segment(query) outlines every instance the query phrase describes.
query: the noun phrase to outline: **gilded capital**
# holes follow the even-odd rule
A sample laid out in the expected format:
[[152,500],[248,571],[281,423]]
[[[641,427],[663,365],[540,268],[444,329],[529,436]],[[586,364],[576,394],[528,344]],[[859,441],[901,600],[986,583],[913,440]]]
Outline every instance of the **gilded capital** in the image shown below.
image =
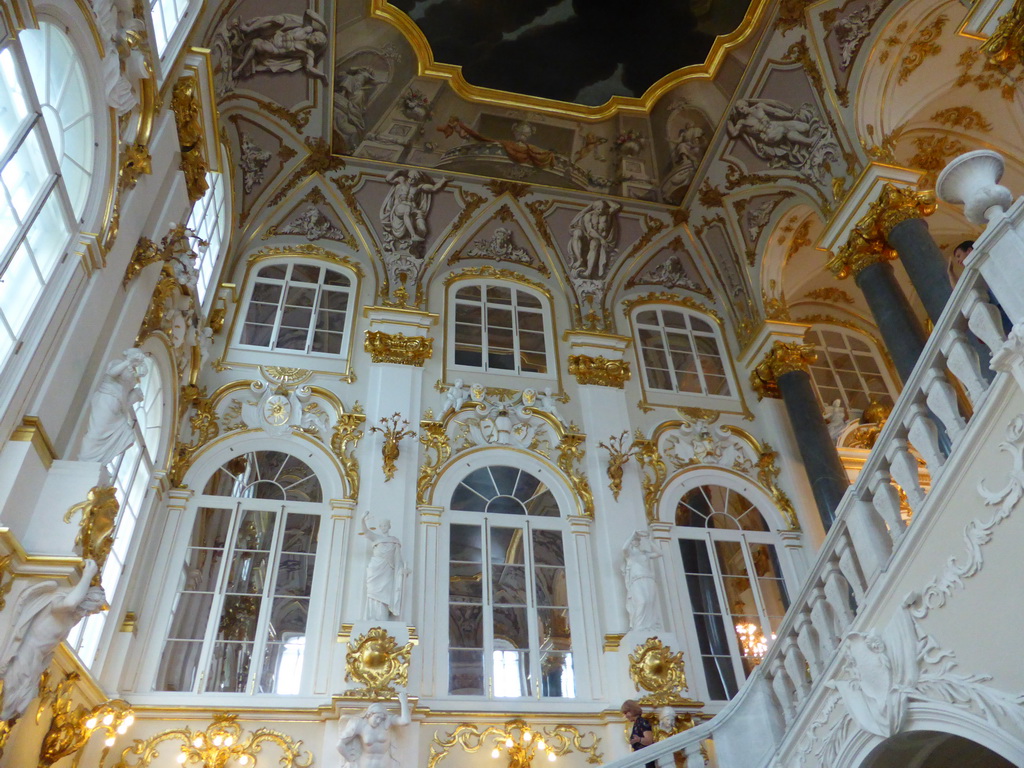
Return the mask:
[[808,365],[817,361],[817,354],[812,346],[794,343],[776,341],[761,361],[752,371],[750,379],[752,387],[757,394],[759,400],[765,397],[777,399],[781,397],[777,382],[778,376],[795,371],[806,371]]
[[867,218],[874,218],[877,222],[877,228],[881,235],[887,238],[893,229],[899,224],[910,219],[921,218],[931,215],[936,209],[935,192],[930,190],[919,192],[909,188],[886,183],[877,201],[871,205]]
[[1024,3],[1018,0],[1007,13],[1001,17],[993,34],[982,44],[981,49],[992,65],[1004,70],[1009,70],[1017,66],[1024,58]]
[[580,385],[594,385],[618,388],[622,389],[631,376],[630,365],[628,361],[607,359],[602,356],[594,357],[580,354],[569,356],[569,373],[574,376]]
[[422,367],[426,361],[432,356],[432,338],[421,336],[406,336],[400,333],[390,334],[380,331],[366,331],[364,349],[370,354],[372,363],[390,363]]

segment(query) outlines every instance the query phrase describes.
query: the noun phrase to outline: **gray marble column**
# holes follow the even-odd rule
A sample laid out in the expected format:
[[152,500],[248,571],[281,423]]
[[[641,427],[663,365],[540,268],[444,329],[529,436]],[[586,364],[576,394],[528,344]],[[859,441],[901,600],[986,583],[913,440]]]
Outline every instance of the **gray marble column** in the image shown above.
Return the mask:
[[828,531],[835,518],[835,512],[849,484],[846,473],[821,411],[820,405],[813,389],[809,373],[805,370],[793,370],[776,376],[777,386],[783,400],[824,528]]
[[926,221],[921,218],[911,218],[893,226],[886,236],[887,241],[896,251],[932,322],[937,322],[952,292],[952,287],[949,277],[949,263],[938,247],[931,235]]
[[891,265],[886,262],[877,262],[861,269],[856,275],[855,281],[864,294],[887,349],[903,382],[907,381],[925,345],[926,335],[920,323],[911,310],[906,298],[895,279]]

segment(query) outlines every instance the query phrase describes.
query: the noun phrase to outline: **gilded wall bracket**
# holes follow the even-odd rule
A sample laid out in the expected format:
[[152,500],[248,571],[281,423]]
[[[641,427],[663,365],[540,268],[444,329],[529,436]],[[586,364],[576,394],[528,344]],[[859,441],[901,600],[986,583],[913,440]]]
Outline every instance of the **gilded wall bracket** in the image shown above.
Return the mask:
[[380,422],[381,426],[371,426],[369,431],[383,434],[384,438],[381,451],[383,463],[382,467],[386,482],[392,480],[396,472],[396,462],[400,455],[399,443],[406,437],[412,437],[416,435],[415,431],[407,429],[410,421],[402,419],[400,414],[396,412],[390,417],[381,417]]
[[609,488],[612,492],[614,500],[618,500],[622,487],[624,467],[631,457],[635,456],[639,450],[635,441],[626,446],[625,441],[629,430],[624,430],[619,436],[610,436],[607,443],[602,442],[598,445],[607,451],[609,455],[606,471],[609,481]]
[[408,672],[412,647],[416,643],[412,639],[403,646],[399,646],[394,637],[381,627],[374,627],[350,643],[346,656],[346,680],[362,685],[361,689],[346,692],[346,696],[386,700],[396,695],[395,686],[406,686],[408,682]]
[[86,500],[73,506],[65,513],[64,522],[70,523],[75,514],[81,513],[78,533],[75,543],[80,549],[82,560],[92,560],[96,562],[98,570],[92,581],[93,586],[100,586],[100,574],[112,547],[119,503],[115,495],[115,488],[111,486],[95,486],[88,492]]

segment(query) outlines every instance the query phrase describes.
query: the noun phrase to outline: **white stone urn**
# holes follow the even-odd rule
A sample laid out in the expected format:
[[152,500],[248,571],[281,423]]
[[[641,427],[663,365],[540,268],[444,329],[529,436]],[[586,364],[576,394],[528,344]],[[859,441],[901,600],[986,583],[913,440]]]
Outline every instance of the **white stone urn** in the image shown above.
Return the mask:
[[951,161],[939,175],[936,185],[936,193],[941,200],[954,204],[963,204],[966,218],[973,224],[983,226],[998,213],[1005,211],[1014,200],[1009,189],[998,184],[1004,170],[1004,159],[997,153],[990,150],[977,150],[960,155]]

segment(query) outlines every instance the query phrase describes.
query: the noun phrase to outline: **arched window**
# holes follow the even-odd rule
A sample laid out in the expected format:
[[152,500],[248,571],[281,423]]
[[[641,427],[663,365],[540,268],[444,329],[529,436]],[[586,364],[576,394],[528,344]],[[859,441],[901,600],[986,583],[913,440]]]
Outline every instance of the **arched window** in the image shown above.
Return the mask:
[[575,697],[576,686],[562,522],[556,501],[548,488],[531,474],[511,466],[491,466],[473,471],[458,484],[450,502],[449,549],[449,641],[448,645],[449,693],[504,698]]
[[239,343],[243,346],[337,356],[341,355],[350,318],[353,285],[350,277],[342,271],[319,263],[290,262],[268,264],[260,267],[253,279]]
[[[109,599],[114,596],[123,574],[129,548],[159,459],[157,455],[164,427],[163,414],[164,389],[159,370],[151,357],[146,357],[147,372],[139,379],[144,399],[134,405],[136,420],[134,426],[135,440],[121,456],[113,461],[107,469],[111,477],[119,507],[113,545],[102,571],[102,583]],[[108,612],[100,612],[83,619],[70,634],[69,641],[84,663],[91,664],[95,658],[101,635],[108,616]]]
[[299,459],[279,451],[253,451],[230,459],[211,476],[193,508],[195,516],[191,536],[178,578],[171,621],[159,665],[155,689],[169,691],[299,694],[321,518],[324,513],[321,484],[311,468]]
[[730,397],[734,395],[717,334],[711,323],[697,315],[681,310],[665,308],[652,308],[638,311],[634,319],[639,351],[647,387],[654,390]]
[[157,53],[158,57],[163,58],[170,42],[174,38],[176,30],[189,11],[189,0],[150,0],[149,4],[153,27]]
[[694,488],[683,495],[677,506],[674,535],[677,540],[709,694],[712,699],[729,699],[738,692],[738,682],[760,662],[788,606],[788,597],[776,550],[777,536],[770,531],[756,506],[737,491],[721,486],[707,485]]
[[805,341],[814,347],[818,354],[818,360],[809,367],[813,384],[823,405],[829,405],[839,398],[847,410],[862,410],[873,400],[890,406],[899,394],[885,371],[884,365],[874,346],[868,342],[861,333],[838,327],[814,327],[806,332]]
[[30,315],[72,237],[77,233],[78,221],[87,203],[94,170],[94,125],[85,70],[69,38],[54,24],[42,21],[37,29],[25,30],[18,35],[20,46],[9,46],[0,51],[0,145],[0,233],[0,362],[8,356],[25,328]]
[[550,342],[546,309],[541,299],[530,291],[515,286],[492,284],[472,284],[459,286],[454,295],[453,353],[452,365],[457,368],[520,374],[547,374],[551,367],[551,353],[553,346]]

